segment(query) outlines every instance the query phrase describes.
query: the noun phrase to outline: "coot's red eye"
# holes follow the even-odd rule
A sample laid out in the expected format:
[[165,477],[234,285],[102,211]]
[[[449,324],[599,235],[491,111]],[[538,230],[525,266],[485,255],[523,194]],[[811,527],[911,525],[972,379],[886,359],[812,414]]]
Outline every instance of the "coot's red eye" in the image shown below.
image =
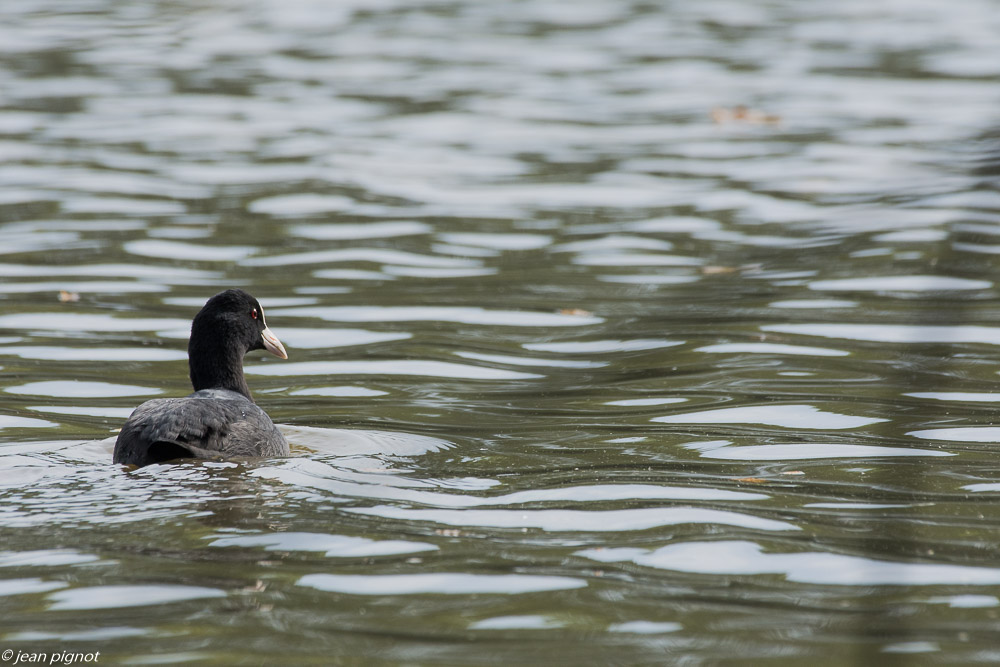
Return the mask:
[[250,314],[253,319],[257,319],[258,315],[258,312],[256,308],[254,310],[253,308]]

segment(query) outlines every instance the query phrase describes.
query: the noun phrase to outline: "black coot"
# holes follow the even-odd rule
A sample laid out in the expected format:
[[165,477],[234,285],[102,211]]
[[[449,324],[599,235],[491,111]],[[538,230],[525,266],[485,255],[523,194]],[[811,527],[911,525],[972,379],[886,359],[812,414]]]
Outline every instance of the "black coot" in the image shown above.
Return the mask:
[[283,359],[288,357],[281,341],[267,328],[262,307],[253,296],[239,289],[230,289],[213,296],[194,318],[188,348],[190,376],[195,392],[183,398],[149,400],[136,408],[120,431],[114,450],[114,462],[140,466],[180,458],[216,458],[280,456],[289,454],[288,444],[266,413],[254,403],[244,377],[243,358],[248,351],[263,349]]

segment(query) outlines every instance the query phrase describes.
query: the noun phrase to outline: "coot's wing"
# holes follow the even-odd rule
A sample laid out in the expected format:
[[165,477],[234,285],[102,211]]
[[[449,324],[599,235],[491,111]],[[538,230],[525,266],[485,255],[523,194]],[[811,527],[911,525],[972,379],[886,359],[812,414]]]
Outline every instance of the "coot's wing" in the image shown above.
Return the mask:
[[247,456],[271,456],[288,454],[288,444],[263,410],[243,396],[234,392],[216,389],[200,391],[183,398],[171,399],[155,399],[142,404],[135,410],[122,428],[117,440],[114,455],[114,462],[140,465],[185,457],[220,458]]

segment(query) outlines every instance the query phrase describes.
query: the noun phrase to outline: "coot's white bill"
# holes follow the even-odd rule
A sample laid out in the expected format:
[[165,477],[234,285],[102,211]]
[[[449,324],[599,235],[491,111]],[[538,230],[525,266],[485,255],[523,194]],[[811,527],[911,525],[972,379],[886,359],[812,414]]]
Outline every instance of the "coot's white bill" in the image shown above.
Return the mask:
[[267,351],[282,359],[288,359],[287,353],[282,343],[269,328],[265,328],[261,333],[264,346]]

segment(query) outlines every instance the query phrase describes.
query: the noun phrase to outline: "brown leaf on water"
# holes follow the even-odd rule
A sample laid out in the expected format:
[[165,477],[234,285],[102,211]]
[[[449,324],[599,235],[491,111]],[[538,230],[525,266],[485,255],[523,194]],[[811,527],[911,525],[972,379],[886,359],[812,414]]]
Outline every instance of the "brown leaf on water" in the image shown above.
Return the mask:
[[756,477],[746,477],[742,478],[735,478],[734,481],[743,483],[762,484],[768,483],[767,479]]
[[705,266],[701,268],[702,275],[718,275],[734,273],[739,271],[739,267],[725,266]]
[[701,267],[701,271],[703,275],[723,275],[735,273],[756,273],[761,271],[763,267],[762,264],[746,264],[738,266],[732,266],[710,265]]
[[766,124],[776,124],[781,122],[781,117],[775,114],[770,114],[757,110],[749,108],[744,105],[739,105],[731,108],[717,107],[712,109],[710,115],[713,121],[717,124],[729,123]]
[[591,316],[594,314],[591,312],[583,309],[575,308],[565,308],[559,310],[558,314],[564,315],[577,316]]
[[58,296],[58,300],[63,303],[71,302],[75,302],[79,301],[80,297],[79,293],[72,292],[64,290],[60,290]]

